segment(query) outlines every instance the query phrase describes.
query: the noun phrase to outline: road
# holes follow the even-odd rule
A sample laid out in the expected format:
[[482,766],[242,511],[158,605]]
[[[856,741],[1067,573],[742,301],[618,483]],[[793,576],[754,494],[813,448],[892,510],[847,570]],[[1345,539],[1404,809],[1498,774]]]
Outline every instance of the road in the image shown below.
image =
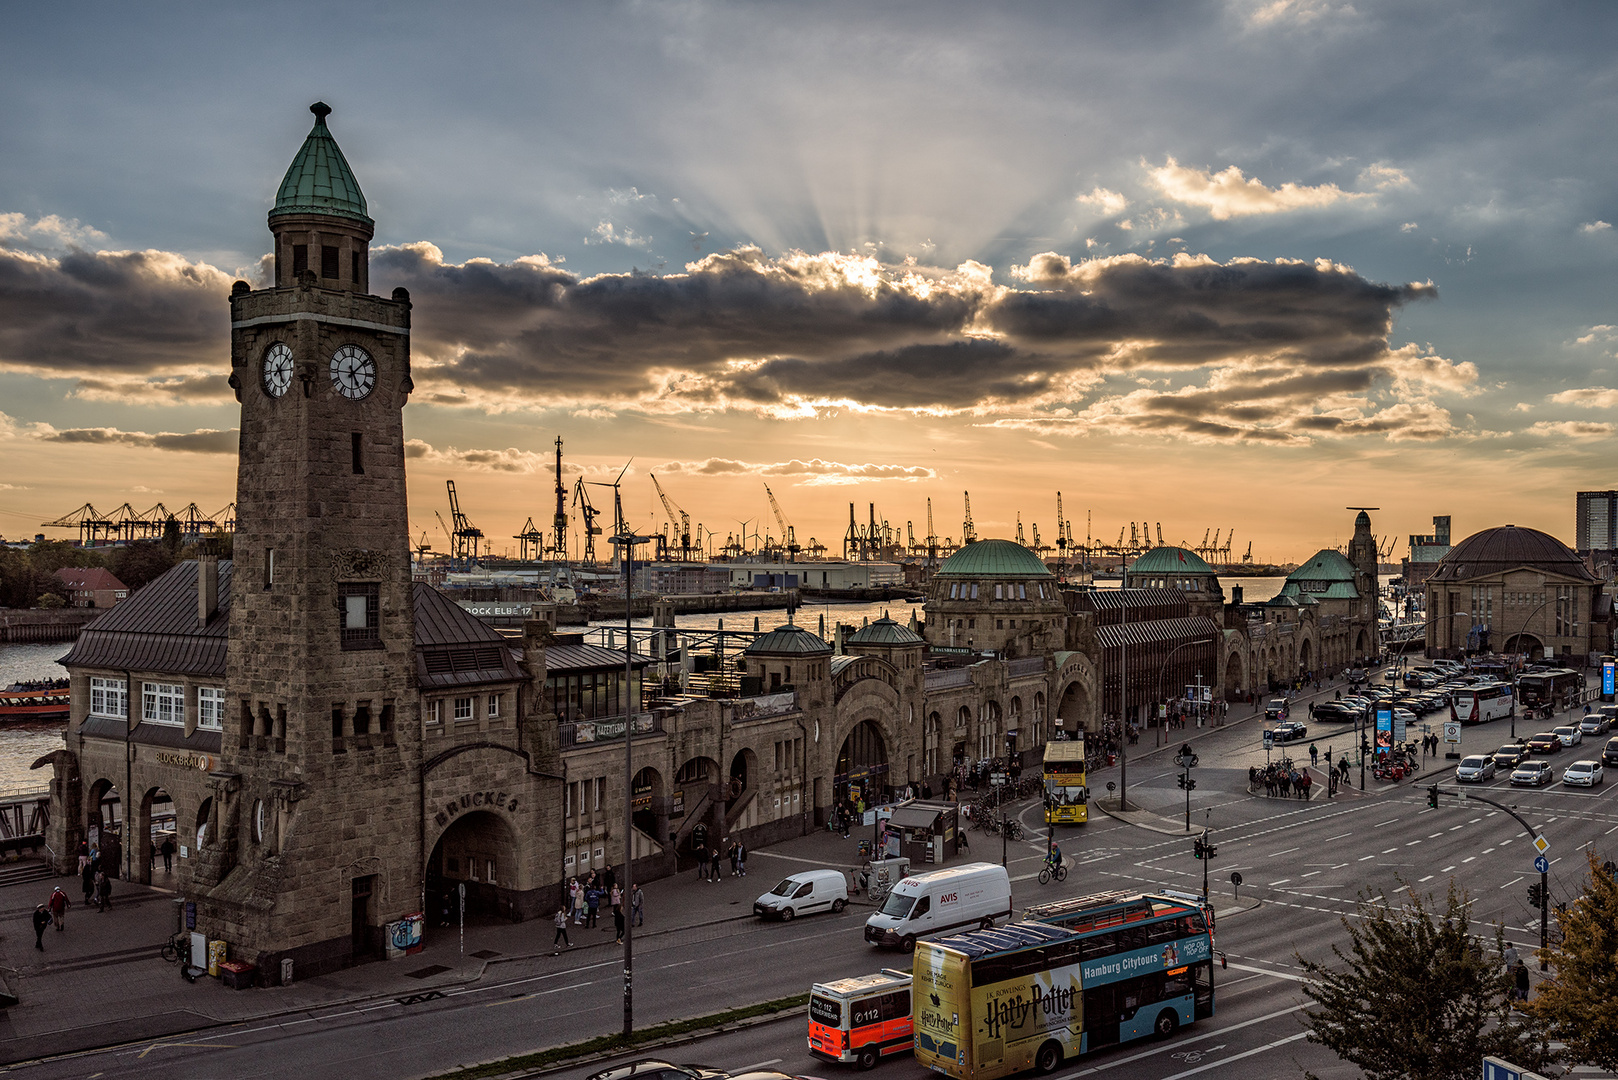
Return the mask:
[[[1256,722],[1199,733],[1191,729],[1201,761],[1192,800],[1193,822],[1211,824],[1218,851],[1211,878],[1218,907],[1232,906],[1231,871],[1243,874],[1242,897],[1262,898],[1263,907],[1226,916],[1217,926],[1217,944],[1230,966],[1217,974],[1217,1015],[1163,1043],[1128,1044],[1064,1066],[1058,1076],[1179,1077],[1208,1074],[1293,1077],[1306,1068],[1326,1078],[1357,1073],[1302,1037],[1299,958],[1328,959],[1361,890],[1397,891],[1401,884],[1441,894],[1451,876],[1470,893],[1474,920],[1502,924],[1518,945],[1537,946],[1538,916],[1526,903],[1534,853],[1528,836],[1509,815],[1485,806],[1447,798],[1437,810],[1427,807],[1425,787],[1372,784],[1372,792],[1306,802],[1249,797],[1245,790],[1247,764],[1263,756]],[[34,1078],[105,1076],[164,1078],[286,1076],[419,1077],[618,1030],[623,1016],[620,959],[594,951],[503,965],[484,982],[413,1004],[388,1001],[176,1036],[150,1043],[12,1067],[6,1074]],[[644,940],[637,945],[635,1017],[639,1026],[802,992],[813,982],[907,964],[903,954],[876,953],[861,941],[863,908],[782,924],[735,923]],[[1034,878],[1045,847],[1036,805],[1021,810],[1032,839],[1009,846],[1016,904],[1116,888],[1201,887],[1203,865],[1191,857],[1191,838],[1152,832],[1101,816],[1059,838],[1074,869],[1064,884],[1041,887]],[[1618,802],[1613,783],[1591,791],[1567,789],[1508,790],[1498,781],[1478,792],[1511,804],[1550,839],[1552,896],[1571,896],[1583,871],[1582,849],[1594,842],[1607,858],[1618,853]],[[805,1051],[803,1018],[792,1018],[672,1051],[669,1057],[730,1068],[763,1063],[791,1072],[830,1075],[841,1067],[813,1061]],[[1131,762],[1131,801],[1174,819],[1184,810],[1168,753]],[[1504,721],[1467,730],[1468,749],[1480,752],[1504,741]],[[911,1080],[925,1071],[906,1057],[882,1065],[883,1080]],[[1553,757],[1557,767],[1595,748],[1589,746]],[[997,858],[995,845],[978,841],[977,858]],[[1115,769],[1093,775],[1101,786]]]

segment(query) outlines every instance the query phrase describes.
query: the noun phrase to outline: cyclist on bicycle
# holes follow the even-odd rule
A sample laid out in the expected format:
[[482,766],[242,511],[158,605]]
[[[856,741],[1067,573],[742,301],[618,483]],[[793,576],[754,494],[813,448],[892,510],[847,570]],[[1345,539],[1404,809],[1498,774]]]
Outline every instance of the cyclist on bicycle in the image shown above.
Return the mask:
[[1053,842],[1050,847],[1045,860],[1045,866],[1054,871],[1062,867],[1062,856],[1059,846]]

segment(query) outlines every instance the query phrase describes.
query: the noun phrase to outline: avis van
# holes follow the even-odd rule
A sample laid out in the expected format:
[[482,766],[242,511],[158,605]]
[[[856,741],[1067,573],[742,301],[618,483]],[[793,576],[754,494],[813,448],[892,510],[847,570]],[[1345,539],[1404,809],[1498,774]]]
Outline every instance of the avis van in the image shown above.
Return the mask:
[[969,927],[990,928],[997,918],[1009,918],[1012,912],[1010,884],[1005,867],[979,862],[903,878],[890,892],[880,911],[867,919],[864,938],[873,944],[913,951],[917,938]]

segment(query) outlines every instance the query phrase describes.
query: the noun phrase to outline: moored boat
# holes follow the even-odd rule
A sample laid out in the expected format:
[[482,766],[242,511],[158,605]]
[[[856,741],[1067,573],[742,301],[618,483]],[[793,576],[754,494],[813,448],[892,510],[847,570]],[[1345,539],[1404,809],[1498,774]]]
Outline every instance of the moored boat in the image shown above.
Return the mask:
[[16,682],[0,692],[0,725],[21,722],[67,720],[70,714],[70,696],[68,679]]

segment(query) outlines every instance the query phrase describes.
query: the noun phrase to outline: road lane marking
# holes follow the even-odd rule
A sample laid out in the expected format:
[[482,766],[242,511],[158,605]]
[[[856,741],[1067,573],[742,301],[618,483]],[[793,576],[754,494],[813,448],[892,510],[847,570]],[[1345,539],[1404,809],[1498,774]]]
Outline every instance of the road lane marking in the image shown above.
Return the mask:
[[1335,840],[1345,838],[1351,836],[1353,832],[1349,832],[1328,838],[1320,842],[1324,843],[1328,843]]
[[1378,857],[1374,855],[1368,855],[1356,860],[1359,861],[1365,861]]
[[1302,878],[1306,878],[1310,876],[1320,875],[1321,871],[1312,871],[1302,875]]
[[1163,1080],[1178,1080],[1249,1057],[1274,1049],[1307,1037],[1310,1032],[1304,1031],[1217,1061],[1173,1074]]
[[1442,868],[1439,872],[1442,873],[1447,873],[1454,870],[1456,867],[1453,865]]
[[1464,828],[1464,825],[1457,825],[1452,827],[1449,831],[1455,831]]
[[1380,828],[1388,824],[1396,823],[1400,819],[1390,819],[1390,820],[1379,823],[1373,827],[1376,828]]
[[486,1003],[485,1007],[495,1007],[520,1002],[569,990],[593,985],[592,981],[568,986],[553,988],[521,995],[503,1000]]
[[[1429,839],[1441,837],[1444,833],[1440,832],[1438,833],[1430,834]],[[1456,826],[1457,829],[1461,826]]]
[[731,1070],[732,1074],[739,1073],[746,1073],[781,1063],[784,1060],[780,1058],[774,1058],[744,1066],[738,1069]]
[[1293,879],[1289,878],[1285,878],[1269,883],[1268,887],[1275,887],[1284,884]]
[[1286,849],[1282,851],[1272,853],[1267,857],[1271,857],[1271,858],[1301,850],[1298,846],[1290,849]]
[[1303,983],[1311,981],[1305,976],[1255,967],[1233,962],[1228,962],[1228,968],[1266,975],[1276,978]]
[[1418,883],[1424,883],[1432,879],[1436,875],[1428,875],[1418,880]]
[[1395,852],[1398,850],[1396,846],[1392,848],[1386,849],[1379,854],[1386,854]]
[[[1301,1003],[1292,1007],[1244,1021],[1190,1038],[1161,1046],[1123,1058],[1109,1061],[1058,1077],[1056,1080],[1074,1080],[1113,1068],[1120,1065],[1134,1062],[1199,1042],[1221,1037],[1227,1033],[1294,1013],[1308,1007],[1308,1003]],[[1276,974],[1260,970],[1260,974]]]
[[1419,839],[1408,842],[1405,846],[1414,846],[1423,842]]
[[1498,887],[1500,889],[1504,889],[1516,884],[1525,879],[1525,876],[1520,876]]

